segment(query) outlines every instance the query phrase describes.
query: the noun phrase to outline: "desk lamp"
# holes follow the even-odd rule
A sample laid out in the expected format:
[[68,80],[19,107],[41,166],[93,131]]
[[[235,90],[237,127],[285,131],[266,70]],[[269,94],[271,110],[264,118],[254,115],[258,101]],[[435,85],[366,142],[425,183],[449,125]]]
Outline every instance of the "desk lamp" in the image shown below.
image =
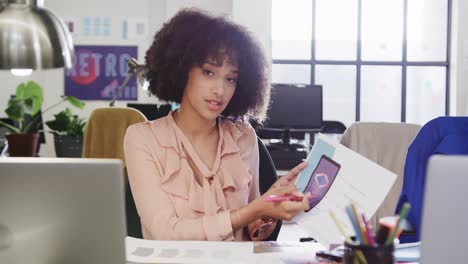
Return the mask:
[[28,75],[34,70],[57,68],[64,67],[71,68],[74,55],[74,50],[71,36],[64,22],[49,10],[43,7],[43,0],[0,0],[0,70],[11,70],[13,74],[24,75]]
[[135,73],[137,80],[138,83],[142,84],[144,89],[146,90],[148,85],[143,78],[145,72],[145,68],[144,65],[140,65],[136,59],[134,58],[130,58],[127,63],[128,67],[128,69],[126,77],[122,83],[117,90],[110,103],[109,104],[110,107],[113,107],[116,101],[131,78]]

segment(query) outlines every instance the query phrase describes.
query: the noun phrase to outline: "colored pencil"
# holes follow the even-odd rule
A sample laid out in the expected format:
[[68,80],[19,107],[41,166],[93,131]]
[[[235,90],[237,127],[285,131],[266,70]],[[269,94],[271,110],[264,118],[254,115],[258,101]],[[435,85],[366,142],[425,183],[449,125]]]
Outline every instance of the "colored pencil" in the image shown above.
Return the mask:
[[357,223],[358,230],[362,240],[362,244],[367,245],[369,244],[367,239],[363,225],[361,223],[360,218],[357,212],[357,210],[353,202],[351,205],[352,212],[355,219],[356,225]]
[[361,214],[364,225],[366,232],[367,239],[369,243],[370,246],[375,246],[375,240],[372,233],[372,229],[370,227],[366,217],[364,213]]
[[385,245],[389,246],[390,245],[392,244],[395,237],[400,227],[401,223],[407,216],[411,207],[409,203],[405,202],[400,210],[398,220],[396,224],[388,237],[385,243]]

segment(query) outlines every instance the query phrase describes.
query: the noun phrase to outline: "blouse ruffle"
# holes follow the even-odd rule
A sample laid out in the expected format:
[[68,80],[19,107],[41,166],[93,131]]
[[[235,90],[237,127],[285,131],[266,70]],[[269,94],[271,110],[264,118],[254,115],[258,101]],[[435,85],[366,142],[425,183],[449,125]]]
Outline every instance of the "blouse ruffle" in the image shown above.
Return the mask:
[[[213,215],[221,211],[232,209],[226,202],[225,192],[232,191],[231,195],[237,195],[239,202],[238,206],[244,206],[247,202],[247,197],[241,197],[250,194],[247,192],[239,192],[238,188],[245,188],[249,191],[252,177],[244,162],[229,162],[233,160],[242,160],[242,156],[237,154],[240,152],[239,143],[240,139],[246,136],[248,127],[244,124],[239,122],[235,123],[221,118],[219,120],[218,127],[220,135],[219,150],[213,169],[209,170],[203,166],[197,166],[203,177],[203,187],[198,183],[188,162],[184,148],[190,151],[191,145],[180,129],[176,124],[170,112],[167,117],[157,122],[149,122],[156,140],[160,146],[164,147],[165,151],[165,161],[162,161],[164,171],[161,175],[161,186],[164,191],[173,195],[186,199],[190,208],[195,211],[208,215]],[[244,169],[240,171],[239,164],[243,165]],[[153,157],[157,158],[157,153],[153,153]],[[195,155],[191,155],[190,158],[196,159]],[[244,170],[246,173],[239,173]]]

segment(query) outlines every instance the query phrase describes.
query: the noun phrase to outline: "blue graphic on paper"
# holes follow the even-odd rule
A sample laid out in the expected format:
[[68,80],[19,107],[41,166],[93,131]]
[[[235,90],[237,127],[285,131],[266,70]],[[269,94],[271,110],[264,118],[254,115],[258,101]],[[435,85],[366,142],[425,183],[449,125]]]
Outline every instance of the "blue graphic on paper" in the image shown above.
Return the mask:
[[296,180],[296,187],[300,192],[304,191],[307,186],[308,182],[322,155],[325,155],[331,158],[333,158],[336,148],[319,138],[314,145],[308,157],[307,156],[308,165],[305,169],[300,172]]

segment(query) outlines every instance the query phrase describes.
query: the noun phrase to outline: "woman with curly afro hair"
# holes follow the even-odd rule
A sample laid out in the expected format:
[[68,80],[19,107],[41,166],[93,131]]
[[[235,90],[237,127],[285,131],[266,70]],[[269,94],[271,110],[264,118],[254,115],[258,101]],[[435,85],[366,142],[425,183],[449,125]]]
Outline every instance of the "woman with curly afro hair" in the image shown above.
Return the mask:
[[[256,133],[247,120],[254,119],[260,122],[264,119],[269,99],[270,89],[267,76],[267,63],[259,46],[244,28],[221,17],[214,17],[197,10],[187,9],[179,12],[157,32],[145,58],[146,78],[149,82],[149,91],[161,100],[179,103],[180,108],[159,119],[130,126],[127,130],[124,143],[125,156],[130,183],[142,225],[143,236],[147,239],[170,240],[260,240],[269,236],[279,219],[288,220],[308,208],[308,196],[298,192],[293,183],[298,174],[307,164],[300,164],[275,183],[262,197],[259,193],[259,157]],[[287,195],[296,194],[302,198],[293,201],[267,202],[265,198],[271,195]]]

